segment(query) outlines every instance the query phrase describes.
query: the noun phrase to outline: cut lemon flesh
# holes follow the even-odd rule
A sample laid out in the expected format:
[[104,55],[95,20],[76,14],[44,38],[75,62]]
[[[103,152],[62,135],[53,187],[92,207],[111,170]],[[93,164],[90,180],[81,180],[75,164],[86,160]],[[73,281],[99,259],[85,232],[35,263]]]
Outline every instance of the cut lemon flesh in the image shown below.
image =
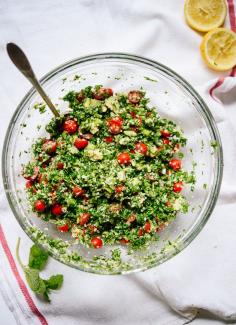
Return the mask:
[[220,71],[224,71],[228,70],[232,68],[236,65],[236,34],[230,30],[223,28],[217,28],[207,33],[205,36],[204,36],[200,46],[200,50],[203,58],[209,67],[215,70]]
[[227,8],[225,0],[186,0],[184,8],[185,18],[190,27],[198,31],[206,32],[221,26],[224,22],[227,12]]

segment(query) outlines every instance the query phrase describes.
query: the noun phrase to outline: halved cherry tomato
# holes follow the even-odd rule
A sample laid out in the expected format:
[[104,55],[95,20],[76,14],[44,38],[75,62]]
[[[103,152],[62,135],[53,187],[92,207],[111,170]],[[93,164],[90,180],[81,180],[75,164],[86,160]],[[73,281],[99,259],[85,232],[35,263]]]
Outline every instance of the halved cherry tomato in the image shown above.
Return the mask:
[[151,223],[148,221],[147,221],[144,226],[144,230],[147,234],[148,233],[151,231]]
[[87,146],[89,142],[85,139],[81,138],[77,138],[74,142],[75,147],[80,150],[85,148]]
[[117,157],[118,162],[121,164],[127,165],[131,163],[131,159],[130,155],[126,152],[122,152],[124,153],[119,154]]
[[105,137],[104,140],[106,143],[112,143],[113,141],[113,137],[109,136],[111,137]]
[[173,191],[176,193],[178,193],[182,191],[183,189],[183,182],[179,181],[181,182],[178,182],[174,183],[173,187]]
[[63,224],[65,225],[59,226],[56,228],[61,232],[68,232],[69,230],[69,225],[67,224]]
[[53,205],[51,209],[52,214],[56,216],[59,216],[63,214],[63,208],[61,204],[57,203]]
[[129,242],[130,241],[125,238],[121,238],[120,241],[121,244],[128,244]]
[[38,200],[34,202],[34,206],[37,212],[44,212],[46,208],[46,206],[44,202],[45,201],[39,200]]
[[81,188],[76,186],[72,188],[74,189],[72,190],[75,197],[82,197],[83,196],[85,191]]
[[181,169],[181,167],[182,165],[180,160],[178,159],[171,159],[169,162],[169,166],[174,170],[176,171],[180,169]]
[[58,162],[57,165],[57,169],[59,170],[63,170],[64,168],[64,163],[60,162]]
[[128,94],[128,101],[133,104],[138,104],[143,96],[143,95],[140,91],[136,90],[132,90],[134,91],[130,91]]
[[63,124],[63,130],[70,134],[74,134],[77,130],[78,129],[78,125],[76,121],[72,119],[68,119],[70,120],[66,120]]
[[106,88],[102,87],[100,88],[95,92],[93,97],[98,100],[102,100],[109,97],[113,95],[113,90],[110,88]]
[[164,138],[162,139],[163,143],[163,144],[168,145],[170,144],[170,140],[168,138]]
[[138,236],[140,237],[144,235],[144,231],[143,228],[140,228],[138,231]]
[[99,237],[93,237],[91,240],[91,245],[92,243],[93,247],[97,249],[97,248],[101,248],[103,246],[103,242],[101,238]]
[[46,153],[50,154],[55,153],[57,147],[57,143],[55,141],[49,140],[47,140],[43,143],[42,148]]
[[25,185],[25,186],[27,189],[32,188],[33,184],[33,182],[29,180],[28,180]]
[[88,213],[85,213],[81,214],[79,221],[79,223],[82,227],[83,226],[88,223],[91,217],[92,216]]
[[165,130],[160,130],[160,132],[163,138],[167,138],[170,137],[171,134],[168,130],[164,129]]
[[143,142],[138,142],[135,146],[135,151],[140,153],[144,155],[146,154],[148,149],[146,144],[142,143]]
[[107,125],[108,123],[108,128],[109,132],[113,134],[117,134],[121,132],[122,128],[123,121],[121,117],[118,116],[118,117],[113,118],[109,120],[108,119]]
[[125,188],[125,186],[123,185],[119,185],[117,186],[116,186],[115,190],[116,194],[118,194],[122,193]]

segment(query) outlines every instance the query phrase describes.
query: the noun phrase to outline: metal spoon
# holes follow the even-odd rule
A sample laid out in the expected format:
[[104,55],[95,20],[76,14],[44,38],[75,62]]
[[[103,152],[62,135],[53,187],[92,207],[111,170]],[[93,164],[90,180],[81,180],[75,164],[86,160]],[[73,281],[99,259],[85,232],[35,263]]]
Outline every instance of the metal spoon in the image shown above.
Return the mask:
[[8,43],[7,46],[7,51],[10,58],[15,65],[18,69],[30,82],[35,88],[41,96],[51,110],[55,117],[60,117],[60,115],[48,96],[47,95],[41,86],[38,80],[35,75],[33,70],[30,64],[28,59],[24,53],[16,44],[12,43]]

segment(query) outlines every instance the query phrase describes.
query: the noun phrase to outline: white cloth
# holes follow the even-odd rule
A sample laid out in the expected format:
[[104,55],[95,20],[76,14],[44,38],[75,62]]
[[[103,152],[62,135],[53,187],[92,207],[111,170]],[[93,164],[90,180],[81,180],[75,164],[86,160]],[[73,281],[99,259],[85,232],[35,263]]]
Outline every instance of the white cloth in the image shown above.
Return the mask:
[[[0,2],[0,104],[0,145],[2,145],[7,125],[16,106],[30,86],[11,63],[6,55],[5,44],[10,41],[17,43],[26,51],[39,77],[57,65],[72,58],[96,52],[113,51],[121,51],[139,54],[164,63],[179,73],[197,87],[208,104],[218,123],[224,147],[225,167],[222,189],[218,203],[209,221],[198,237],[181,253],[161,266],[143,273],[125,276],[101,276],[84,273],[70,268],[50,259],[44,274],[60,273],[64,274],[64,284],[61,290],[52,294],[52,303],[48,305],[32,296],[38,308],[50,324],[60,325],[66,323],[72,325],[107,324],[111,325],[182,324],[196,316],[198,310],[206,310],[220,319],[236,321],[236,255],[234,251],[236,240],[236,222],[234,212],[236,208],[235,169],[234,162],[236,158],[236,131],[232,122],[236,121],[236,78],[228,78],[216,93],[222,104],[216,103],[208,94],[209,87],[215,83],[218,74],[207,69],[201,59],[198,49],[201,36],[189,28],[184,21],[183,12],[183,1],[145,0],[127,1],[63,0],[59,1],[47,0],[36,1],[24,0],[6,0]],[[18,324],[39,324],[39,319],[33,316],[13,275],[2,249],[0,249],[0,289]],[[17,236],[22,238],[22,259],[26,259],[31,242],[18,225],[7,203],[1,188],[0,205],[1,222],[10,248],[14,253]]]

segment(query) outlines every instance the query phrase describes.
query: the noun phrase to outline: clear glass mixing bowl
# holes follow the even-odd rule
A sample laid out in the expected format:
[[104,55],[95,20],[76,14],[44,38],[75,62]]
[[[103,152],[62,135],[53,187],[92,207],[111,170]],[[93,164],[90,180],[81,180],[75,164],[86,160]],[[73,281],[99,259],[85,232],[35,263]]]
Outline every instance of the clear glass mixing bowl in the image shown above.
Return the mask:
[[197,181],[194,192],[187,188],[184,193],[190,203],[190,208],[187,214],[179,213],[176,219],[164,230],[160,234],[160,240],[150,245],[147,249],[132,252],[126,246],[107,246],[98,250],[86,248],[75,243],[68,234],[59,233],[53,226],[39,219],[29,208],[25,191],[25,181],[21,175],[22,165],[30,160],[30,147],[36,138],[46,136],[45,126],[52,116],[49,110],[44,114],[40,114],[33,106],[42,100],[33,88],[28,92],[17,108],[8,128],[3,149],[3,177],[6,193],[12,210],[19,223],[32,240],[41,245],[56,259],[70,266],[85,271],[103,274],[117,274],[144,270],[160,264],[169,259],[182,250],[193,240],[203,227],[213,211],[219,191],[222,177],[223,161],[220,137],[214,120],[208,108],[200,96],[184,79],[168,68],[157,62],[133,55],[117,53],[109,53],[88,56],[76,59],[66,63],[53,70],[41,79],[41,83],[61,112],[65,112],[68,108],[61,98],[70,90],[77,90],[88,85],[102,84],[106,87],[110,87],[117,91],[128,91],[132,89],[138,89],[142,86],[151,100],[151,105],[156,106],[161,116],[174,120],[183,129],[188,141],[185,149],[184,168],[191,171],[194,167]]

